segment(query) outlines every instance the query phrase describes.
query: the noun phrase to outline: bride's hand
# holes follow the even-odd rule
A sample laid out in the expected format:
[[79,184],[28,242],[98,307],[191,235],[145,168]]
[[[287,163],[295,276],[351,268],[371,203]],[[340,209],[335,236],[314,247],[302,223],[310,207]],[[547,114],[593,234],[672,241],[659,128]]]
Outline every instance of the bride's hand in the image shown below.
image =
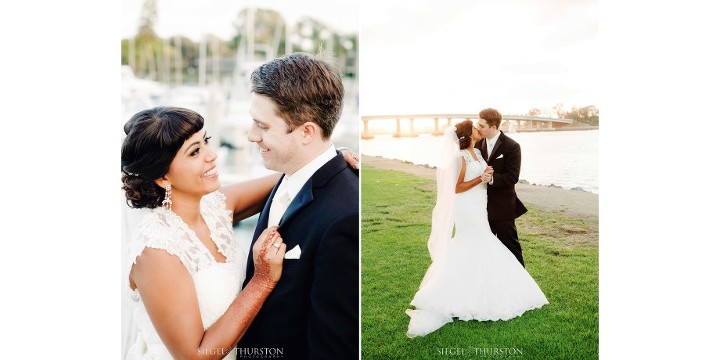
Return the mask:
[[492,166],[487,166],[484,171],[484,173],[489,174],[493,174],[494,172],[494,168],[493,170]]
[[348,164],[350,166],[354,168],[355,169],[359,169],[360,165],[359,154],[353,152],[353,151],[346,147],[341,147],[337,149],[343,154],[345,160]]
[[262,232],[253,247],[253,256],[255,271],[254,277],[258,277],[258,279],[266,283],[265,286],[273,287],[280,279],[282,271],[282,267],[286,246],[277,230],[277,225],[266,229]]

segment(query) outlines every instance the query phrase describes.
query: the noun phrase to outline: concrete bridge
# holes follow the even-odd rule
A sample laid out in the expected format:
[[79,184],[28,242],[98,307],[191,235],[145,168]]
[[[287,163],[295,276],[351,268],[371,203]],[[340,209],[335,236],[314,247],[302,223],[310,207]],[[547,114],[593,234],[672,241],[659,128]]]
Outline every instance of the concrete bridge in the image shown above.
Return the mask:
[[[446,127],[464,120],[477,121],[478,113],[474,114],[418,114],[396,115],[368,115],[362,116],[363,126],[362,139],[372,139],[375,135],[391,133],[395,137],[415,137],[421,134],[441,135]],[[573,119],[566,119],[542,117],[523,115],[503,115],[503,120],[499,129],[505,131],[529,131],[552,130],[563,128],[574,123]],[[388,125],[395,121],[395,132],[387,131]],[[380,127],[386,127],[385,131]]]

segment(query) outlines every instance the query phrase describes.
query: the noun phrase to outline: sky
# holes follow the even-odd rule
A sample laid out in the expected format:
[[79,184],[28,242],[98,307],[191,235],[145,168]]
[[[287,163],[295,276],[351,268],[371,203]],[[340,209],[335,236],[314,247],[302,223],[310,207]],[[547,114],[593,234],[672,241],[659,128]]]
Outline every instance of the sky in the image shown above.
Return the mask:
[[407,2],[380,0],[363,0],[361,7],[360,66],[361,82],[361,105],[363,114],[432,113],[474,113],[485,107],[494,107],[506,114],[525,114],[531,108],[549,109],[562,102],[567,110],[573,106],[599,105],[598,92],[599,69],[598,0],[558,0],[538,2],[526,0],[479,1],[461,0],[440,2],[429,0]]
[[[600,108],[598,89],[600,64],[598,30],[599,0],[555,0],[539,2],[530,0],[459,0],[445,1],[427,0],[405,1],[381,0],[316,0],[310,1],[276,0],[215,0],[203,1],[181,0],[157,0],[158,19],[154,30],[162,37],[182,35],[197,41],[205,34],[212,34],[228,40],[235,34],[233,22],[244,7],[259,6],[278,10],[292,25],[303,15],[315,17],[340,33],[360,33],[360,54],[361,110],[363,114],[428,113],[474,113],[485,107],[494,107],[506,114],[524,114],[533,107],[548,111],[560,102],[569,110],[574,106],[594,105]],[[136,33],[143,0],[122,0],[121,37],[129,37]]]
[[[354,0],[318,0],[304,1],[282,0],[207,0],[203,1],[193,0],[157,0],[158,19],[155,28],[156,33],[162,37],[181,35],[197,41],[205,34],[213,34],[229,41],[236,33],[233,23],[239,12],[246,7],[260,7],[279,11],[287,21],[293,24],[302,16],[311,16],[323,22],[340,33],[357,33],[358,23],[357,9],[358,3]],[[121,36],[125,38],[136,34],[140,15],[145,0],[122,0]]]

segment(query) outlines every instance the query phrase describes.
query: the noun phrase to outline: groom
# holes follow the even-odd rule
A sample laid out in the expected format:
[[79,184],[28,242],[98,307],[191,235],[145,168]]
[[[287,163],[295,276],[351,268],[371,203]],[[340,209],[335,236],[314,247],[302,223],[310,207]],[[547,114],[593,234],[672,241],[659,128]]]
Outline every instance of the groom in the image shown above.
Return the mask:
[[490,227],[492,231],[506,247],[510,250],[520,263],[524,266],[522,252],[515,224],[516,218],[528,211],[523,204],[517,197],[514,185],[518,182],[521,164],[521,152],[519,144],[507,136],[498,129],[502,120],[502,116],[496,109],[488,108],[480,111],[477,127],[483,139],[474,146],[479,149],[489,166],[492,166],[494,172],[490,175],[482,174],[488,182],[487,195],[488,200],[487,207]]
[[[258,145],[265,167],[284,174],[273,189],[259,217],[253,243],[266,227],[276,225],[287,247],[281,278],[237,346],[238,358],[267,358],[271,356],[284,359],[347,359],[359,357],[359,224],[358,175],[352,170],[330,141],[330,137],[342,111],[344,90],[339,73],[328,63],[311,55],[297,53],[273,60],[257,68],[252,75],[250,111],[253,121],[247,140]],[[253,255],[249,253],[245,286],[254,273]]]

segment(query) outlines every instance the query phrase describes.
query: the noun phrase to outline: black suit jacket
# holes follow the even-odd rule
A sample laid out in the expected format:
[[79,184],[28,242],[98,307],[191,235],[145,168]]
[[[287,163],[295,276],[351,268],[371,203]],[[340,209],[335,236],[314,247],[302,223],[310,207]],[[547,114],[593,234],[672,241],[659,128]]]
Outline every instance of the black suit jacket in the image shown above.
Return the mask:
[[493,185],[488,185],[488,213],[489,221],[500,221],[513,220],[518,217],[527,212],[527,210],[523,203],[518,199],[515,189],[515,184],[518,183],[521,164],[521,150],[519,144],[507,136],[501,131],[497,141],[489,157],[487,153],[487,139],[483,139],[474,146],[478,148],[488,164],[493,167],[494,172],[493,177]]
[[[312,176],[289,205],[279,224],[279,231],[289,251],[297,245],[301,248],[301,259],[284,259],[281,278],[247,331],[238,344],[239,354],[252,354],[253,348],[279,348],[283,359],[357,359],[359,354],[359,176],[349,168],[339,153]],[[270,204],[280,181],[272,191],[260,216],[252,244],[267,226]],[[251,253],[248,258],[245,286],[255,273]]]

